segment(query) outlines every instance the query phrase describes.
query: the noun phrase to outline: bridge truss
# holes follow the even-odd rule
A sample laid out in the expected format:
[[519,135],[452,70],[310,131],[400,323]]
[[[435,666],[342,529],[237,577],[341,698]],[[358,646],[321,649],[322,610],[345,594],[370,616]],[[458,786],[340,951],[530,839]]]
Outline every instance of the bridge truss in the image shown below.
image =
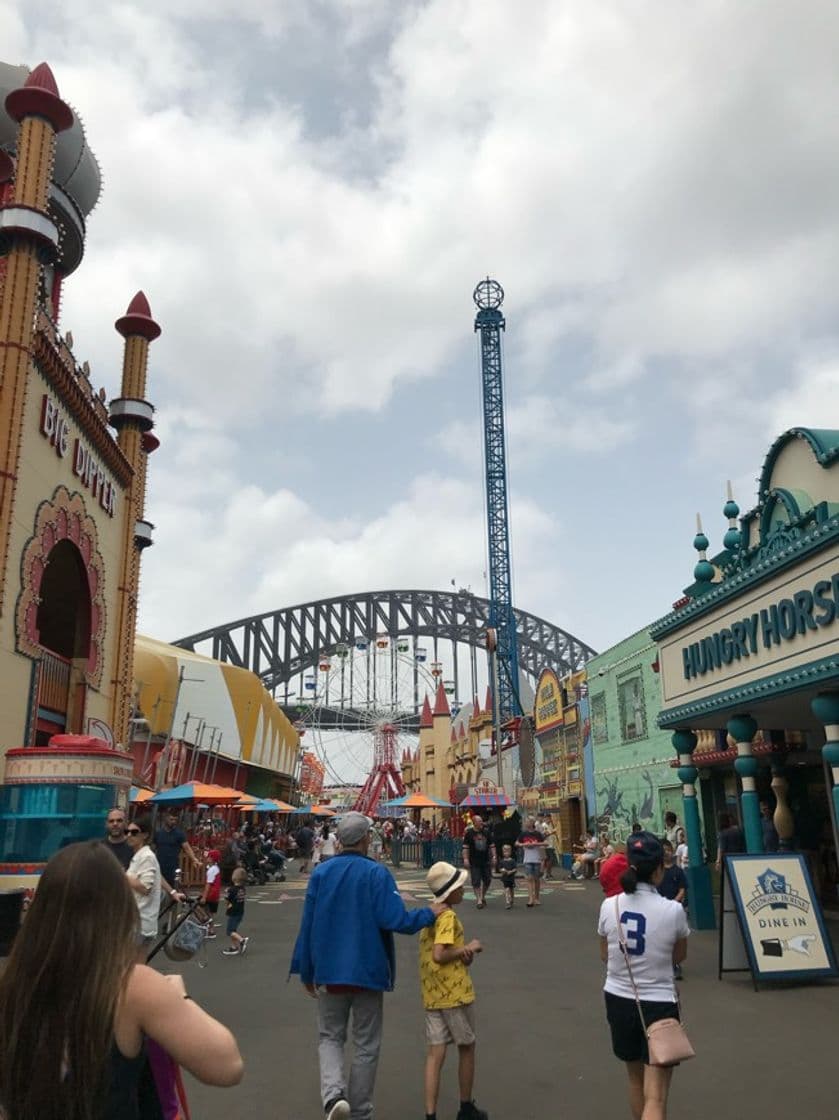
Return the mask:
[[[334,651],[337,645],[386,634],[393,641],[400,637],[423,638],[432,643],[432,660],[440,660],[440,646],[451,642],[454,654],[452,666],[455,697],[461,697],[461,684],[469,698],[478,692],[477,653],[485,649],[485,633],[490,615],[490,602],[467,591],[396,590],[366,592],[315,601],[238,620],[183,637],[173,644],[255,672],[275,698],[293,714],[292,681],[314,667],[322,653]],[[514,610],[519,668],[534,682],[544,667],[551,667],[560,675],[581,669],[597,651],[546,620],[520,610]],[[470,646],[471,681],[461,680],[457,646]],[[417,712],[423,699],[417,686],[413,702]]]

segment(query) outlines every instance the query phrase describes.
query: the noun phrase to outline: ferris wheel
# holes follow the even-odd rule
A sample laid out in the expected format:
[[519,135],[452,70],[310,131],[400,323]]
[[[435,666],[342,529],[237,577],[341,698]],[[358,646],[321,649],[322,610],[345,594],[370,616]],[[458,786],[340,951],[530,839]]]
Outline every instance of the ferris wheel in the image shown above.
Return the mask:
[[[402,793],[399,764],[406,750],[413,753],[418,745],[420,713],[426,694],[432,700],[443,676],[441,663],[428,660],[428,650],[411,638],[394,638],[382,633],[372,639],[358,638],[352,643],[339,643],[333,651],[321,653],[315,668],[303,678],[304,709],[302,722],[310,738],[311,748],[326,768],[326,784],[361,785],[368,790],[362,809],[370,812],[378,802]],[[445,679],[442,687],[453,697],[454,682]]]

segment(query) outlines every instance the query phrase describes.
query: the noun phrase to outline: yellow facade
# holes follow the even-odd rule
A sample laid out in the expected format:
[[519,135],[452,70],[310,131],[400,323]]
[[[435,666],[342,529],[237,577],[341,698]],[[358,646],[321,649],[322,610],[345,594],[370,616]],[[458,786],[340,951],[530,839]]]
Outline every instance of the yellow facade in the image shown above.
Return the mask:
[[[0,756],[11,748],[44,743],[54,732],[87,733],[92,724],[113,743],[126,743],[132,694],[132,663],[140,548],[136,526],[143,517],[146,447],[142,439],[152,424],[153,407],[143,399],[148,342],[160,332],[149,314],[123,316],[119,328],[127,342],[122,396],[133,400],[118,422],[105,404],[105,390],[94,391],[87,368],[73,356],[71,336],[60,334],[55,323],[61,282],[82,257],[78,242],[72,262],[67,255],[73,235],[85,232],[80,207],[73,230],[62,226],[51,187],[58,133],[81,128],[59,95],[50,69],[42,63],[6,98],[7,128],[15,129],[14,159],[0,183],[7,253],[0,263],[0,658]],[[120,427],[120,443],[109,426]]]

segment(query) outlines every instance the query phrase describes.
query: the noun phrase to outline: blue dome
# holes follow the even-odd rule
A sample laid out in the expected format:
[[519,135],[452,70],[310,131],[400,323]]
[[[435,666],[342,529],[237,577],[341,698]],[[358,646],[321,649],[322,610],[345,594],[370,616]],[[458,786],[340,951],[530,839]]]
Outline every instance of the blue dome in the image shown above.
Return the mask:
[[730,551],[734,551],[740,548],[741,542],[741,534],[739,529],[731,527],[725,534],[723,540],[724,547]]
[[740,512],[739,507],[733,499],[728,499],[723,510],[723,514],[726,518],[731,519],[738,517]]
[[708,539],[703,532],[699,531],[695,537],[693,543],[693,547],[698,551],[704,551],[708,549],[709,545]]
[[694,568],[694,577],[697,582],[711,582],[715,571],[713,565],[707,560],[700,560]]

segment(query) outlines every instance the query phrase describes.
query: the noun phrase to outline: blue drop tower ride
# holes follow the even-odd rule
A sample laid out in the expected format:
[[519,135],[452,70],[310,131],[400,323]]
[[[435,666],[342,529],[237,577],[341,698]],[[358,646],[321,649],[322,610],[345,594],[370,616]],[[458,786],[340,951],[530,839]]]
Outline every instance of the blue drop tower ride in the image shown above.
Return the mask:
[[501,331],[505,329],[505,319],[500,309],[504,298],[503,287],[488,276],[475,287],[473,299],[478,310],[474,328],[480,335],[488,541],[490,624],[497,631],[498,695],[493,695],[495,726],[521,713],[518,698],[518,664],[516,627],[513,611],[506,464],[501,338]]

